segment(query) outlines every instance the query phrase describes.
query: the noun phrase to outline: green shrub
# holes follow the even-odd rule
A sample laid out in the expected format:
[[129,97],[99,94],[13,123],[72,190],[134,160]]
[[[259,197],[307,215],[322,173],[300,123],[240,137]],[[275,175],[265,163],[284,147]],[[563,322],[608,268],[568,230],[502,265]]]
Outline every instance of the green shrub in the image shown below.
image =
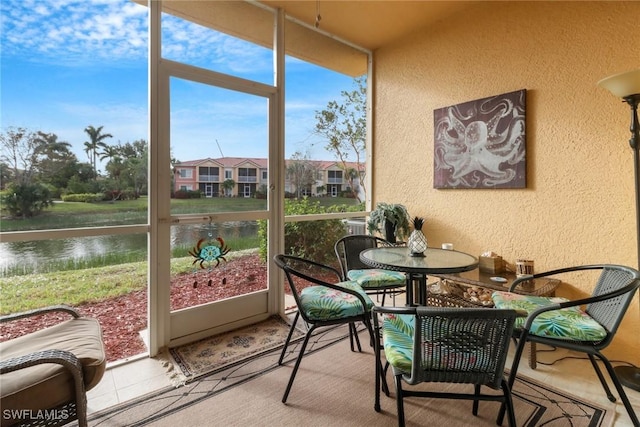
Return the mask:
[[8,212],[10,216],[17,218],[30,218],[38,214],[48,207],[53,205],[52,194],[50,188],[46,185],[39,183],[35,183],[21,184],[13,183],[1,194],[0,204],[2,205],[2,209]]
[[103,200],[104,196],[102,193],[83,193],[79,194],[68,194],[61,197],[64,202],[74,202],[89,203],[93,203],[98,202]]
[[[336,241],[347,233],[346,226],[341,219],[289,222],[285,223],[285,253],[313,260],[327,264],[334,264],[335,258],[334,245]],[[321,206],[319,201],[312,202],[308,197],[300,200],[292,199],[285,199],[285,215],[302,215],[326,213],[335,211],[335,207],[329,209]],[[259,221],[260,253],[261,258],[266,261],[267,253],[267,221]]]

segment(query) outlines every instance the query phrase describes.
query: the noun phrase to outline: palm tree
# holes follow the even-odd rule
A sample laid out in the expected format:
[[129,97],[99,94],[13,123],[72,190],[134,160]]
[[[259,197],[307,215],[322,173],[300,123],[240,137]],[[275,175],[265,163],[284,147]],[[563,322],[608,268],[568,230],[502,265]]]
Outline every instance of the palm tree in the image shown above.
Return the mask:
[[94,126],[90,125],[83,130],[89,135],[90,141],[84,141],[85,150],[93,167],[97,179],[97,167],[96,167],[98,152],[100,148],[105,148],[106,144],[102,141],[108,138],[112,138],[112,134],[102,134],[103,125],[97,128],[97,130]]
[[122,152],[121,147],[117,146],[109,146],[105,144],[102,148],[102,150],[99,154],[98,152],[99,160],[102,161],[106,159],[110,160],[116,157],[120,156],[121,150]]
[[41,181],[51,184],[58,188],[65,188],[71,176],[75,175],[76,170],[77,158],[70,150],[72,146],[70,143],[58,140],[58,136],[55,134],[38,131],[34,140],[37,145],[37,164],[32,165],[37,171]]
[[232,191],[235,187],[236,184],[234,180],[230,179],[226,179],[221,185],[224,191],[224,195],[232,195]]

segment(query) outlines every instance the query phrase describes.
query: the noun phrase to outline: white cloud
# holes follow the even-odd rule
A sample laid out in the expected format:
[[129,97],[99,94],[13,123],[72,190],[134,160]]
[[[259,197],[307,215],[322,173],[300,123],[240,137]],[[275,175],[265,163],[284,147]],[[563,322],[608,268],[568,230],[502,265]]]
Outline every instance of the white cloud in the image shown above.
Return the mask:
[[[147,137],[147,96],[139,87],[144,84],[139,74],[145,74],[147,57],[147,8],[128,0],[0,0],[0,39],[3,71],[10,70],[20,78],[12,81],[15,87],[37,87],[40,92],[14,91],[12,100],[7,98],[7,90],[3,93],[4,125],[18,124],[57,134],[60,139],[72,143],[79,158],[84,160],[81,143],[87,139],[83,131],[87,125],[104,126],[104,130],[114,135],[113,142],[125,142]],[[226,156],[237,155],[253,141],[258,141],[256,149],[263,149],[266,136],[266,102],[237,102],[226,93],[210,92],[198,84],[194,92],[183,95],[172,86],[172,125],[176,146],[193,152],[173,152],[182,159],[197,158],[203,153],[196,142],[211,144],[218,138]],[[272,83],[273,62],[270,50],[174,17],[163,16],[163,57],[181,62],[266,83]],[[323,77],[312,85],[309,64],[293,58],[287,58],[287,75],[308,73],[293,86],[287,97],[287,152],[315,143],[312,137],[314,111],[324,108],[328,99],[338,99],[339,91],[330,88],[335,76]],[[40,84],[42,74],[30,74],[25,63],[32,63],[37,70],[52,69],[51,84],[55,96],[43,96],[49,88]],[[39,99],[38,103],[27,104],[24,99]],[[217,147],[213,144],[210,155],[217,156]],[[119,66],[124,73],[110,72]],[[110,89],[104,91],[92,90],[104,86]],[[222,105],[214,102],[221,99],[225,101]],[[97,94],[79,97],[75,94]]]
[[95,65],[107,60],[117,63],[146,60],[147,17],[147,8],[124,0],[119,1],[111,0],[106,1],[50,0],[46,2],[29,0],[2,0],[0,8],[2,17],[0,41],[3,47],[3,54],[11,58],[54,65]]
[[[147,22],[148,8],[128,0],[49,0],[45,2],[37,0],[1,0],[0,7],[2,18],[0,25],[0,42],[3,48],[3,56],[47,64],[70,66],[99,66],[108,60],[112,66],[125,66],[132,63],[144,63],[147,59],[147,45],[148,33]],[[271,72],[272,66],[270,51],[173,16],[163,15],[163,56],[179,61],[224,72]]]

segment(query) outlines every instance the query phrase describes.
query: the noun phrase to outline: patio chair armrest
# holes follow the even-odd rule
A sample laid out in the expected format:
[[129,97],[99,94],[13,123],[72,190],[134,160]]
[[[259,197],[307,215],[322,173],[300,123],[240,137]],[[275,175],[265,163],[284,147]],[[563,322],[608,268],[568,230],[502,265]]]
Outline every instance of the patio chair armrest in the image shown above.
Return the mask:
[[82,365],[79,359],[72,353],[68,351],[54,349],[52,350],[47,350],[30,353],[22,356],[0,361],[0,374],[4,374],[33,366],[41,364],[58,364],[63,366],[70,371],[74,378],[77,377],[82,381]]
[[6,315],[0,317],[0,323],[2,323],[20,319],[34,316],[52,312],[62,312],[67,313],[71,315],[75,318],[80,317],[80,313],[75,309],[69,306],[63,305],[56,305],[22,312]]
[[559,303],[560,308],[565,308],[569,307],[585,305],[618,297],[627,293],[633,291],[638,288],[639,284],[638,280],[634,280],[625,286],[616,290],[595,296],[592,296],[585,298],[563,302]]
[[561,302],[542,307],[539,308],[529,314],[524,326],[525,329],[529,330],[535,318],[545,312],[572,307],[585,305],[618,297],[628,292],[634,291],[638,287],[639,283],[635,280],[627,285],[614,291],[595,296],[574,300]]
[[[74,412],[81,426],[86,424],[87,401],[86,394],[85,381],[82,364],[79,358],[74,354],[68,351],[55,349],[51,350],[38,351],[6,360],[0,362],[0,374],[5,374],[38,365],[47,364],[55,364],[60,365],[73,377],[74,391]],[[44,381],[48,378],[42,377],[36,377],[35,380],[40,381]]]
[[551,270],[530,275],[524,275],[517,278],[512,283],[509,289],[510,292],[514,292],[519,285],[523,282],[528,280],[561,274],[584,270],[600,270],[604,269],[608,267],[608,265],[602,264],[595,264],[593,265],[585,265],[575,266]]
[[[304,260],[305,263],[327,273],[333,274],[338,281],[343,281],[341,272],[335,268],[328,265],[324,264],[308,259],[304,259],[292,256],[288,256],[288,258],[293,259]],[[320,285],[324,285],[327,283],[326,280],[321,280],[309,275],[303,273],[299,271],[294,274],[310,282]]]
[[[518,293],[517,288],[518,286],[524,282],[535,278],[537,276],[529,274],[527,275],[522,275],[516,278],[512,283],[509,289],[509,292]],[[541,277],[543,276],[538,276]]]

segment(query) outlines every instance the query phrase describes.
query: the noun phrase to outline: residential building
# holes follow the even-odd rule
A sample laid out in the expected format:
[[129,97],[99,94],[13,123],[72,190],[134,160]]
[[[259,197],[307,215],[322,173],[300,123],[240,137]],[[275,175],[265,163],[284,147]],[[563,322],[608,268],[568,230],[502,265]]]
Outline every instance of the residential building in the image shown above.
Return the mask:
[[[262,158],[220,157],[222,158],[209,158],[178,162],[173,165],[174,175],[174,191],[199,191],[206,197],[254,197],[265,194],[268,184],[268,159]],[[358,164],[354,162],[347,162],[347,172],[340,163],[335,161],[307,160],[287,160],[284,165],[287,170],[296,163],[303,164],[308,178],[297,180],[293,173],[287,173],[285,181],[285,193],[294,194],[299,193],[304,196],[323,196],[336,197],[345,193],[351,196],[351,188],[348,177],[349,171],[358,169]],[[360,177],[364,177],[364,165],[360,165],[361,173],[352,179],[360,200],[364,200],[364,191],[360,183]],[[225,181],[231,183],[227,188]]]

